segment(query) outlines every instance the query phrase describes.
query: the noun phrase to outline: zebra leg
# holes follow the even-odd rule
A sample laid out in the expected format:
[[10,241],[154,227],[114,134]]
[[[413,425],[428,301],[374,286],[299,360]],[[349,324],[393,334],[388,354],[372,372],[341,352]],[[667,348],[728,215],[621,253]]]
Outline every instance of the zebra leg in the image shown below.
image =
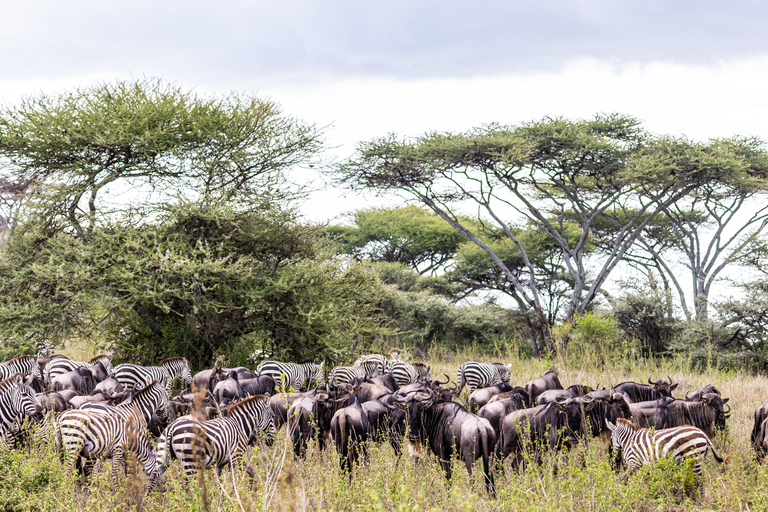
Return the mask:
[[122,447],[116,447],[112,455],[112,473],[113,485],[116,489],[118,484],[118,480],[119,466],[123,462],[124,456],[124,451]]

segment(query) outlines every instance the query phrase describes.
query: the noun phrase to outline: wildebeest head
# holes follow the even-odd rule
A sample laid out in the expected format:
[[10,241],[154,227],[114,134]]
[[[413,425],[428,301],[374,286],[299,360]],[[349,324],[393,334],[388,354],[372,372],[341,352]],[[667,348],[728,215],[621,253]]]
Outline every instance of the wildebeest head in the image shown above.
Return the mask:
[[329,430],[331,420],[334,414],[338,409],[346,407],[354,402],[354,388],[350,385],[338,386],[330,382],[324,390],[318,390],[315,396],[315,401],[313,414],[318,424],[319,430],[324,433]]
[[586,415],[595,405],[595,400],[590,397],[575,397],[577,398],[559,399],[554,402],[555,409],[566,415],[567,435],[572,434],[578,437],[582,435],[588,419]]
[[[436,401],[441,402],[445,401],[446,402],[451,401],[453,397],[457,395],[457,386],[455,383],[451,383],[448,375],[444,373],[445,381],[436,380],[429,382],[429,387],[436,393]],[[449,383],[452,384],[451,388],[442,387]]]
[[709,384],[691,393],[692,392],[686,392],[685,396],[685,400],[695,400],[699,398],[703,395],[707,393],[713,393],[719,395],[721,395],[720,391],[714,386]]
[[[726,426],[726,421],[730,412],[730,406],[726,406],[728,398],[723,399],[719,394],[713,393],[703,393],[699,399],[686,402],[689,408],[689,414],[695,414],[704,418],[702,423],[713,424],[715,429],[720,430],[725,430]],[[698,403],[702,404],[700,407],[694,406]]]
[[420,442],[424,440],[423,429],[423,418],[424,412],[434,404],[438,397],[436,392],[432,388],[428,387],[421,391],[412,392],[407,394],[398,392],[391,396],[390,403],[397,408],[405,411],[406,417],[406,422],[409,428],[409,442]]
[[651,376],[649,373],[648,383],[653,386],[654,391],[658,393],[659,395],[667,397],[672,396],[671,393],[673,391],[677,388],[678,384],[672,384],[672,379],[668,375],[668,381],[665,381],[662,379],[655,381],[651,380]]

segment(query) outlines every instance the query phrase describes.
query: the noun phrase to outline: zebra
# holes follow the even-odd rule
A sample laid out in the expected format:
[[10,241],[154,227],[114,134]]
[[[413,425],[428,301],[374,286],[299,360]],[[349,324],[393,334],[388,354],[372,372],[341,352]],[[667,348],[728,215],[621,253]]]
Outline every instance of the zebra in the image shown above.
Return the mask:
[[398,387],[402,387],[409,384],[419,382],[423,382],[430,379],[430,367],[420,363],[415,363],[411,364],[396,360],[388,363],[386,369],[386,373],[391,373]]
[[458,371],[458,383],[457,394],[462,390],[465,384],[470,385],[470,393],[473,393],[476,389],[488,387],[505,382],[509,382],[510,378],[510,368],[502,363],[484,363],[469,361],[461,365]]
[[9,440],[7,436],[18,428],[24,417],[28,416],[37,420],[41,418],[40,410],[41,406],[32,388],[24,382],[23,377],[19,372],[11,377],[4,379],[0,384],[0,439],[7,444]]
[[606,419],[607,428],[612,431],[611,442],[613,448],[621,451],[623,459],[632,472],[641,466],[662,458],[673,458],[677,463],[684,459],[694,459],[693,472],[698,477],[702,477],[701,464],[708,449],[711,449],[716,462],[723,463],[724,459],[719,455],[711,441],[701,429],[688,425],[658,430],[638,429],[634,423],[622,418],[618,418],[615,425]]
[[115,371],[111,363],[111,358],[105,354],[101,354],[96,356],[87,362],[81,361],[74,361],[64,357],[56,357],[47,363],[43,371],[43,381],[46,385],[50,385],[52,379],[59,375],[67,373],[81,367],[91,367],[101,362],[108,376]]
[[[167,467],[174,458],[179,459],[185,473],[189,477],[206,468],[215,466],[217,478],[225,466],[238,464],[247,450],[250,438],[257,431],[267,432],[268,442],[274,439],[274,416],[269,404],[269,393],[244,399],[228,408],[227,416],[199,422],[190,416],[180,417],[168,426],[158,440],[157,457],[157,468],[148,480],[145,496],[149,495],[164,473]],[[256,477],[254,469],[248,462],[244,463],[247,474],[252,480]]]
[[361,356],[354,361],[354,366],[359,366],[365,362],[372,361],[376,363],[377,367],[378,375],[383,375],[385,371],[387,363],[387,360],[385,356],[381,354],[370,354]]
[[267,360],[260,363],[254,372],[259,376],[266,375],[271,377],[275,380],[276,388],[281,388],[285,391],[292,388],[297,391],[306,383],[308,387],[324,385],[324,376],[323,371],[324,361],[319,364],[308,362],[299,364],[274,361]]
[[23,355],[0,363],[0,380],[6,379],[18,373],[25,375],[33,375],[42,381],[42,375],[39,367],[37,363],[37,357],[32,355]]
[[365,361],[359,365],[351,366],[338,366],[333,368],[329,376],[329,383],[333,385],[342,385],[349,384],[353,379],[357,378],[362,380],[372,378],[379,375],[378,368],[378,363],[375,361]]
[[[63,459],[70,458],[68,463],[73,464],[80,455],[84,455],[88,461],[78,467],[85,478],[89,476],[94,465],[90,464],[93,458],[107,458],[111,456],[113,460],[113,482],[117,483],[117,468],[124,457],[126,448],[136,453],[145,473],[150,476],[155,466],[155,455],[147,437],[146,426],[155,411],[161,410],[168,411],[168,395],[162,382],[154,381],[145,387],[138,388],[129,400],[116,406],[111,406],[104,404],[83,404],[79,409],[63,412],[56,422],[56,440]],[[122,426],[118,422],[116,418],[122,418]]]
[[143,417],[145,424],[149,424],[154,413],[156,413],[160,419],[167,419],[170,417],[169,408],[169,397],[164,384],[160,381],[155,380],[148,386],[144,387],[142,383],[137,383],[134,389],[133,395],[127,400],[115,406],[102,403],[87,402],[80,405],[79,409],[105,413],[118,413],[127,419],[133,408],[136,407]]
[[133,389],[136,384],[140,383],[144,386],[154,380],[159,380],[164,384],[169,396],[174,378],[181,380],[186,388],[190,387],[192,379],[190,367],[186,358],[182,357],[172,357],[161,361],[160,366],[153,366],[149,367],[126,363],[121,364],[114,368],[114,376],[123,387],[127,390]]

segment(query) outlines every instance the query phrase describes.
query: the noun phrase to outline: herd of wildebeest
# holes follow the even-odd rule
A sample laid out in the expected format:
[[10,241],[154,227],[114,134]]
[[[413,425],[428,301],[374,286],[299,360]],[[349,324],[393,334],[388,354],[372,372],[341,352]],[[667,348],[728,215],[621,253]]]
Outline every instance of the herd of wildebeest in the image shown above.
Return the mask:
[[[333,368],[326,377],[323,364],[263,361],[256,369],[215,367],[192,374],[184,357],[166,359],[157,366],[112,365],[109,357],[102,355],[81,363],[59,355],[22,356],[0,364],[0,427],[4,443],[12,448],[29,441],[28,431],[46,424],[64,461],[77,469],[85,480],[100,459],[113,458],[113,474],[128,452],[137,453],[149,477],[148,495],[172,460],[179,459],[187,476],[209,466],[219,471],[237,462],[253,477],[253,469],[244,453],[256,443],[271,444],[278,430],[287,427],[296,457],[304,457],[312,441],[322,450],[333,445],[338,452],[342,469],[351,476],[356,464],[365,463],[367,443],[389,442],[399,458],[403,451],[418,457],[427,448],[435,455],[448,479],[454,458],[464,462],[470,475],[476,462],[481,462],[487,490],[495,494],[494,474],[508,458],[515,470],[540,461],[543,452],[564,449],[593,437],[610,438],[617,423],[657,432],[689,424],[708,438],[726,427],[730,407],[713,384],[676,398],[671,395],[677,386],[670,378],[654,380],[649,376],[648,383],[622,382],[601,390],[578,384],[564,389],[556,373],[551,371],[521,386],[510,385],[510,369],[502,363],[465,362],[459,369],[456,383],[446,376],[434,380],[427,365],[403,361],[398,350],[362,356],[351,366]],[[752,441],[758,459],[768,453],[768,403],[756,410]],[[181,381],[182,393],[170,397],[174,381]],[[467,384],[471,390],[466,402],[458,397]],[[619,465],[623,456],[619,448],[610,458]],[[26,415],[36,421],[23,421]]]

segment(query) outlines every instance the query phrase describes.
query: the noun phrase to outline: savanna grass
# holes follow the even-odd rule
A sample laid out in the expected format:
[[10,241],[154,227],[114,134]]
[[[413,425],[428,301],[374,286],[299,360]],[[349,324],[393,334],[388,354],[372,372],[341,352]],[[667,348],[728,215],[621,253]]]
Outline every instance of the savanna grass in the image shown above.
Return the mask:
[[[508,352],[493,358],[481,357],[471,351],[448,354],[435,349],[425,361],[431,365],[433,378],[446,373],[455,381],[458,365],[467,360],[512,362],[512,384],[522,384],[550,369],[557,370],[564,387],[575,383],[606,386],[628,380],[645,382],[650,372],[655,379],[668,376],[680,384],[676,396],[710,383],[717,386],[733,407],[727,431],[713,439],[717,448],[730,459],[724,467],[715,463],[710,455],[704,466],[704,495],[699,497],[690,467],[661,462],[630,475],[612,470],[605,441],[597,440],[580,445],[570,452],[546,455],[541,466],[529,464],[527,470],[517,473],[508,466],[496,474],[497,500],[485,493],[479,463],[470,479],[462,464],[455,463],[453,481],[447,483],[433,455],[413,461],[406,454],[398,461],[388,444],[370,446],[367,464],[356,467],[352,479],[340,471],[338,457],[334,449],[320,453],[313,443],[305,459],[295,459],[283,429],[273,447],[256,446],[250,460],[260,473],[252,485],[241,468],[224,472],[220,483],[211,470],[201,479],[187,480],[176,461],[165,474],[165,481],[143,505],[143,510],[213,511],[288,510],[477,511],[696,510],[768,510],[768,466],[756,464],[749,439],[755,409],[768,400],[768,378],[737,371],[721,371],[711,367],[691,372],[690,361],[683,358],[650,363],[621,356],[597,361],[589,356],[578,355],[554,361],[533,361]],[[140,509],[146,477],[129,462],[129,476],[114,490],[107,463],[86,487],[79,487],[74,475],[64,472],[51,443],[27,449],[0,452],[0,510],[46,510],[119,511]]]

